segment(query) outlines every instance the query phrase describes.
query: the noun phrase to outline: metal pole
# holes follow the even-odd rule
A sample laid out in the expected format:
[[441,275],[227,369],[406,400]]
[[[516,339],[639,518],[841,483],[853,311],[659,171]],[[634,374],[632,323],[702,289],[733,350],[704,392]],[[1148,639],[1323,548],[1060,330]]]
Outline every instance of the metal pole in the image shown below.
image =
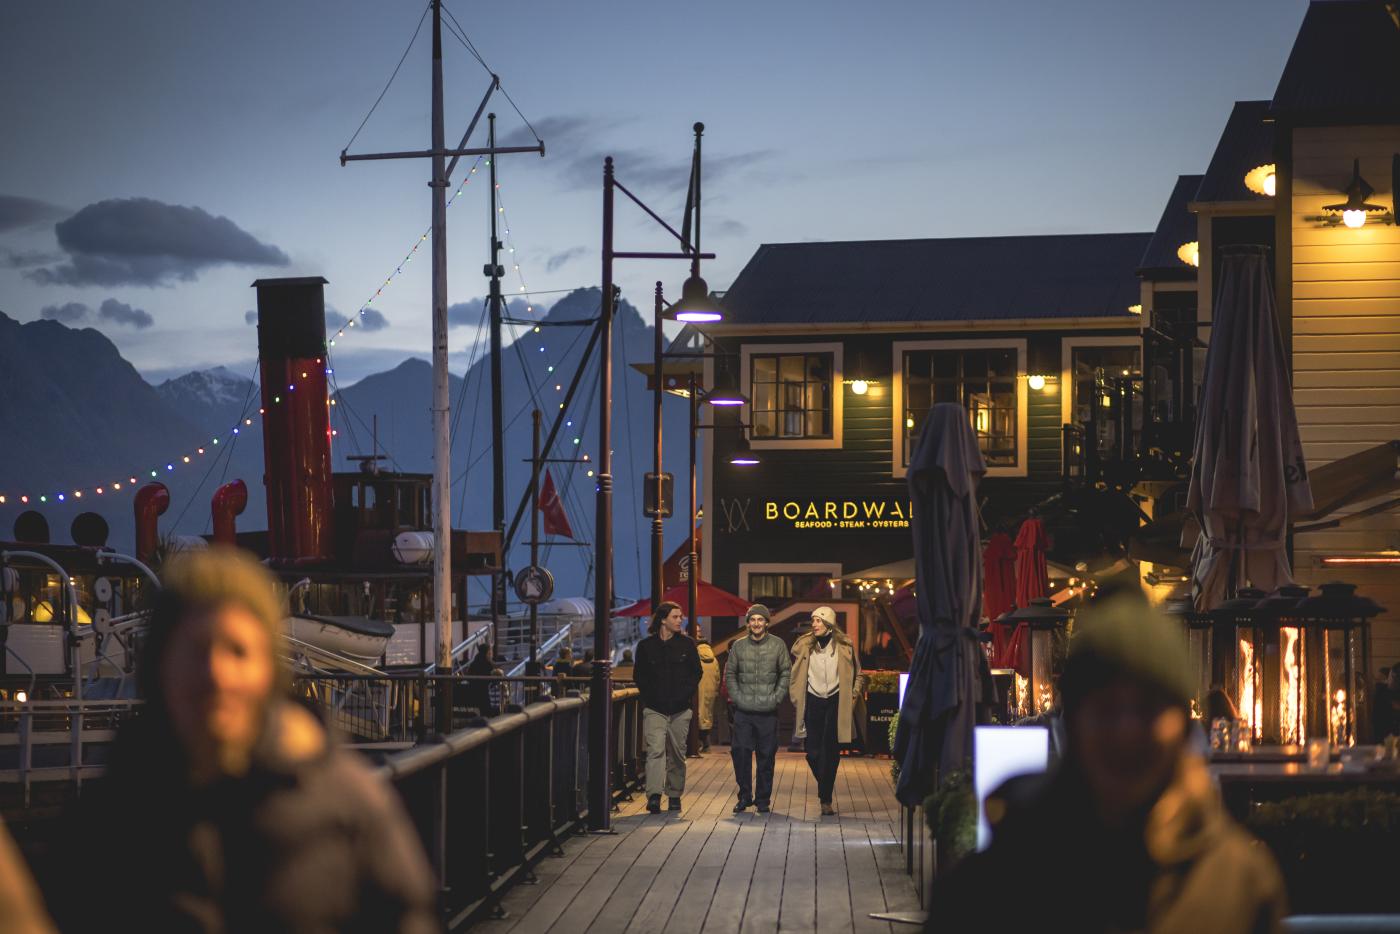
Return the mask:
[[697,516],[696,494],[697,489],[696,476],[698,421],[698,395],[695,377],[691,372],[689,379],[689,424],[690,428],[688,473],[689,485],[689,539],[688,574],[689,632],[692,638],[698,639],[700,635],[697,616],[698,588],[699,579],[696,528]]
[[662,283],[657,280],[655,288],[654,323],[654,376],[653,399],[654,461],[655,485],[653,503],[651,555],[652,565],[651,600],[653,610],[660,604],[664,587],[664,553],[663,520],[661,509],[663,490],[663,391],[663,296]]
[[[540,443],[540,434],[542,413],[537,408],[532,415],[533,434],[532,443],[532,468],[530,488],[531,514],[530,563],[532,567],[538,567],[539,513],[538,503],[539,497]],[[535,674],[534,665],[537,661],[537,652],[539,632],[538,625],[538,604],[531,601],[529,608],[530,635],[529,658],[531,665],[530,672]]]
[[695,217],[694,240],[693,246],[694,254],[691,265],[691,276],[699,277],[700,270],[701,238],[701,139],[704,129],[704,123],[697,122],[692,126],[695,134],[694,173],[694,203]]
[[[492,528],[502,535],[503,543],[505,526],[503,405],[502,394],[502,301],[498,260],[501,244],[497,236],[497,201],[496,158],[488,158],[490,191],[488,202],[490,229],[489,264],[486,270],[490,280],[489,291],[491,406],[492,446],[493,457]],[[502,569],[492,574],[491,614],[493,644],[500,645],[500,618],[505,602],[505,554],[502,554]],[[488,115],[488,147],[495,147],[495,114]]]
[[600,349],[600,417],[595,529],[594,645],[595,655],[590,691],[589,826],[593,831],[610,832],[611,782],[611,700],[609,674],[611,655],[610,618],[613,583],[612,564],[612,476],[611,472],[612,320],[615,301],[612,270],[614,173],[612,157],[606,157],[604,165],[602,251],[602,306],[599,325]]
[[445,173],[441,31],[441,0],[433,0],[432,111],[432,215],[433,429],[434,433],[433,526],[435,543],[433,576],[435,613],[438,629],[438,666],[444,671],[450,670],[452,641],[451,529],[450,420],[448,361],[446,218],[446,177]]

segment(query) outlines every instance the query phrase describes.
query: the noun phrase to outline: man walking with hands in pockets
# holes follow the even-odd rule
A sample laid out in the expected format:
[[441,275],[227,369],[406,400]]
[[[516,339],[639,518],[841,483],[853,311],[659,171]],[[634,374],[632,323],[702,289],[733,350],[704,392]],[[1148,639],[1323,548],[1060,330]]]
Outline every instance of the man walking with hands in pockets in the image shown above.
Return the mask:
[[[747,635],[736,640],[730,647],[725,677],[730,699],[736,708],[731,749],[738,792],[734,813],[742,812],[753,803],[761,814],[769,811],[778,738],[777,708],[789,689],[791,666],[788,649],[781,639],[768,633],[770,614],[765,606],[756,603],[746,614]],[[752,774],[755,753],[757,758],[756,783]]]

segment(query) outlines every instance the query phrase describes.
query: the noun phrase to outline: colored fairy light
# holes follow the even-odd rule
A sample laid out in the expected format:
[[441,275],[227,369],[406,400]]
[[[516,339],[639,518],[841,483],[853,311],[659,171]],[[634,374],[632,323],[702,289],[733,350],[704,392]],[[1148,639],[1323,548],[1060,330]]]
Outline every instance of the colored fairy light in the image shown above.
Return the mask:
[[212,444],[216,445],[220,443],[218,438],[213,438],[212,440]]
[[61,493],[59,493],[56,498],[60,501],[64,501],[65,499],[65,495]]
[[46,503],[47,501],[47,496],[45,495],[41,495],[40,498],[40,502],[42,503]]
[[100,487],[97,487],[95,491],[98,495],[103,495],[104,493],[104,488]]
[[77,498],[81,498],[82,494],[81,490],[77,491],[75,491],[73,495]]
[[157,471],[151,469],[150,473],[152,477],[154,477],[158,476]]
[[20,498],[21,504],[28,504],[30,498],[26,495],[22,495]]

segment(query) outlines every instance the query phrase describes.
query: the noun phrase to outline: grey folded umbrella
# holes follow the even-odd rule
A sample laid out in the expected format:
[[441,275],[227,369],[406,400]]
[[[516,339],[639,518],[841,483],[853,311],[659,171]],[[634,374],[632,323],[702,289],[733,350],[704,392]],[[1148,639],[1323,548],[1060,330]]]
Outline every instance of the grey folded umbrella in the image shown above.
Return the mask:
[[1311,511],[1313,504],[1292,398],[1290,377],[1276,314],[1267,247],[1233,246],[1222,249],[1219,284],[1214,304],[1214,318],[1200,398],[1187,507],[1197,518],[1200,529],[1192,554],[1192,583],[1197,609],[1211,609],[1240,587],[1250,585],[1268,591],[1293,582],[1284,546],[1291,516]]
[[971,757],[972,732],[978,703],[990,704],[994,698],[989,671],[975,632],[982,604],[982,567],[976,487],[986,468],[965,408],[954,403],[939,403],[930,411],[915,447],[907,474],[912,504],[912,527],[920,636],[914,652],[893,751],[901,766],[896,795],[904,804],[917,805],[933,789],[936,775],[967,766]]

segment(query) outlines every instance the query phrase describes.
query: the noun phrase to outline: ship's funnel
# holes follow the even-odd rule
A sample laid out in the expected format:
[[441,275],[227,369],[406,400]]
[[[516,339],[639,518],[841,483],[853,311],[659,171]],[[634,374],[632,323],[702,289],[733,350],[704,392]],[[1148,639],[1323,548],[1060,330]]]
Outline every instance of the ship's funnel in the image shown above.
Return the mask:
[[140,488],[134,496],[133,503],[135,518],[136,543],[135,558],[149,565],[154,557],[158,544],[158,517],[166,511],[170,503],[170,495],[168,490],[161,482],[151,482]]
[[236,517],[243,512],[247,504],[247,487],[243,480],[239,479],[220,486],[215,492],[211,500],[212,526],[212,538],[214,542],[231,546],[236,544]]
[[253,284],[257,291],[258,335],[263,417],[269,563],[284,567],[321,563],[331,559],[333,546],[330,435],[323,286],[327,281],[320,277],[261,279]]
[[50,532],[47,520],[41,513],[33,510],[27,510],[19,515],[14,522],[13,535],[16,542],[28,544],[48,544],[50,540]]

